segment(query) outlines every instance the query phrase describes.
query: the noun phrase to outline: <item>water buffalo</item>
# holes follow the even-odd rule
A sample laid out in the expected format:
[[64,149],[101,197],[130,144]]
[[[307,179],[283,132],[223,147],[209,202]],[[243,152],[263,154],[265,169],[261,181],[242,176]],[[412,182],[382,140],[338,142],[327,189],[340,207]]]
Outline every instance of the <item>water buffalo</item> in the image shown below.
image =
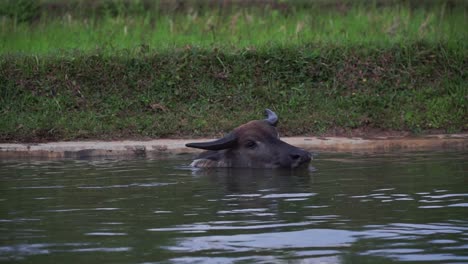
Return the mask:
[[254,120],[235,128],[231,133],[220,139],[208,142],[192,143],[185,144],[189,147],[207,150],[199,155],[191,164],[192,167],[233,167],[256,168],[295,168],[305,166],[310,162],[311,156],[309,152],[291,145],[279,139],[279,135],[276,129],[278,121],[278,117],[273,111],[266,109],[267,118],[263,120]]

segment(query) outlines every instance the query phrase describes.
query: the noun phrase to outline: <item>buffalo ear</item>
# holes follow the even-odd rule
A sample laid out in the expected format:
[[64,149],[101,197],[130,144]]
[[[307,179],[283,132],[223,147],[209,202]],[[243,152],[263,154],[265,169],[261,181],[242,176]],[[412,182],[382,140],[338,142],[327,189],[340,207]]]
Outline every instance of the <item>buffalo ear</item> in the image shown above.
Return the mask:
[[218,150],[227,149],[233,147],[237,142],[237,136],[233,133],[231,133],[220,139],[208,142],[193,143],[189,143],[185,145],[188,147],[197,148],[201,149],[210,150]]

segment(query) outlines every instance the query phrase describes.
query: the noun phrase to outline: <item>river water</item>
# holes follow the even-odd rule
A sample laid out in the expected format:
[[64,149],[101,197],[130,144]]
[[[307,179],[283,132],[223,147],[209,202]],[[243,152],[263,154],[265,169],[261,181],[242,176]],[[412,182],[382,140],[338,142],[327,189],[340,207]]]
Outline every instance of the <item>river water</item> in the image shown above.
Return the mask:
[[167,159],[109,159],[40,161],[36,160],[0,160],[0,262],[17,263],[361,263],[417,262],[422,263],[468,263],[468,154],[461,152],[419,152],[370,155],[321,153],[311,162],[317,171],[293,171],[222,169],[194,171],[186,166],[190,161],[190,155]]

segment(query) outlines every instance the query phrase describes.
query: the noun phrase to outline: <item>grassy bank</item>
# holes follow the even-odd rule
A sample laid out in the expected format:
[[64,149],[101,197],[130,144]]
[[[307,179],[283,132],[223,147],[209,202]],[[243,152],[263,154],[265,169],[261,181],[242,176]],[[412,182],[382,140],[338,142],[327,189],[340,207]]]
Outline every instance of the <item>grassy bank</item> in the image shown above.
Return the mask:
[[[128,49],[149,48],[160,51],[168,51],[190,45],[205,48],[219,47],[225,50],[251,47],[260,48],[264,46],[296,46],[311,43],[353,46],[358,45],[388,47],[395,45],[421,41],[428,43],[443,43],[454,48],[467,48],[468,34],[465,26],[468,22],[468,5],[452,6],[443,1],[433,1],[432,5],[412,9],[409,0],[407,4],[381,5],[358,2],[351,6],[335,3],[336,8],[321,8],[294,6],[292,1],[286,1],[284,10],[268,5],[262,7],[240,8],[188,8],[179,12],[164,12],[154,7],[148,10],[139,1],[134,1],[134,6],[109,7],[107,11],[103,8],[84,14],[85,5],[60,15],[46,13],[39,16],[31,15],[31,19],[21,22],[18,15],[3,16],[0,22],[0,54],[55,54],[70,50],[89,51],[99,50],[112,54],[117,50]],[[121,1],[103,1],[102,3],[124,3]],[[205,4],[210,1],[200,1]]]
[[110,55],[98,52],[85,53],[77,52],[59,56],[2,56],[0,64],[0,141],[23,141],[95,138],[106,139],[128,137],[161,137],[214,135],[222,131],[226,131],[243,122],[261,117],[264,107],[270,107],[280,114],[282,135],[322,134],[337,128],[350,129],[367,127],[418,132],[428,129],[441,129],[452,133],[467,129],[467,50],[453,50],[449,46],[414,43],[410,45],[395,45],[389,48],[370,48],[363,46],[302,45],[291,48],[272,47],[260,49],[240,49],[227,52],[217,49],[189,48],[160,53],[149,51],[130,52],[124,51]]
[[[457,132],[467,130],[468,56],[467,5],[462,1],[435,0],[413,5],[416,1],[334,1],[332,5],[323,6],[324,1],[271,1],[263,6],[209,6],[214,1],[204,1],[201,7],[187,5],[179,10],[161,5],[176,1],[99,1],[97,6],[91,5],[96,1],[9,0],[4,2],[23,10],[0,8],[0,141],[34,141],[53,140],[204,136],[216,135],[248,120],[260,118],[264,108],[272,108],[280,115],[282,135],[314,135],[342,131],[374,129],[420,132],[433,131]],[[59,9],[52,8],[56,3],[61,5]]]

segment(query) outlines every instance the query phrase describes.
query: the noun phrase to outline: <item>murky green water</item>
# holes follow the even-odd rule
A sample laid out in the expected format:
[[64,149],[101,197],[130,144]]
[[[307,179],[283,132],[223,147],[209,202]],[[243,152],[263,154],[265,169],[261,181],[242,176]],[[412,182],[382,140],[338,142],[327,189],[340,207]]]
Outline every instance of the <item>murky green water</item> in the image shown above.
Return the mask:
[[468,153],[453,152],[449,153],[403,153],[367,156],[363,155],[321,154],[313,162],[317,172],[299,172],[260,170],[232,170],[224,169],[207,172],[195,172],[186,167],[190,157],[167,160],[136,159],[128,160],[4,161],[0,162],[0,262],[19,263],[198,263],[276,263],[280,262],[321,263],[384,263],[412,261],[442,263],[468,263]]

